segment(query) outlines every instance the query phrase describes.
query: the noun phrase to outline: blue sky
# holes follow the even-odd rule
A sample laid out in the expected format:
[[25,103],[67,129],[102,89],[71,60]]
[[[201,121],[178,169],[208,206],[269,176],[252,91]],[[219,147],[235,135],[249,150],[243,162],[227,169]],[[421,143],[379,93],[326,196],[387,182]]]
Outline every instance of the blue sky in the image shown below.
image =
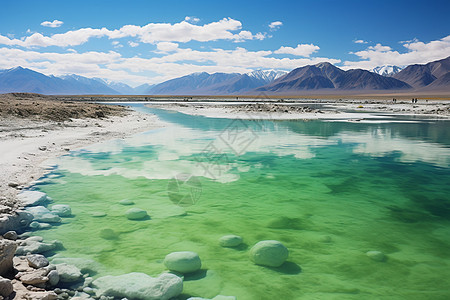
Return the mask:
[[1,1],[0,20],[0,70],[20,65],[47,74],[60,75],[74,73],[88,77],[99,77],[131,84],[155,83],[195,72],[247,72],[258,69],[279,69],[288,71],[301,66],[327,61],[345,69],[354,68],[368,69],[385,64],[406,65],[416,63],[423,63],[450,56],[450,24],[448,14],[450,10],[450,1],[361,1],[163,1]]

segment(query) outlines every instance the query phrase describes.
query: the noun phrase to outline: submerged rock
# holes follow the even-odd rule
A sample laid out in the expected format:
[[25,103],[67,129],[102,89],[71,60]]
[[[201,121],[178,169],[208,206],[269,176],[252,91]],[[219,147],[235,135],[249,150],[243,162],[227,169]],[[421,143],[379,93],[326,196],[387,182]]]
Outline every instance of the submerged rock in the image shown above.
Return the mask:
[[186,300],[236,300],[238,299],[234,296],[230,296],[218,295],[213,298],[210,299],[197,297],[191,297]]
[[183,251],[181,252],[173,252],[167,255],[164,260],[164,264],[169,270],[181,273],[189,273],[197,271],[201,268],[201,261],[197,253],[189,251]]
[[60,281],[66,283],[76,282],[80,280],[82,278],[82,274],[80,270],[80,269],[75,266],[64,263],[60,264],[56,264],[56,271],[58,272]]
[[102,267],[102,265],[95,261],[90,259],[78,258],[76,258],[55,257],[51,260],[52,264],[63,264],[63,263],[75,266],[83,273],[95,273],[99,272]]
[[40,222],[49,223],[57,223],[61,222],[61,218],[57,215],[49,211],[46,207],[42,206],[35,206],[33,207],[27,207],[25,210],[29,213],[33,215],[33,220]]
[[161,300],[167,300],[180,295],[183,289],[183,283],[181,278],[173,274],[165,273],[156,278],[151,277],[143,273],[130,273],[118,276],[106,276],[96,279],[92,285],[98,289],[96,294],[98,297],[102,296],[110,296],[120,298],[152,300],[160,299]]
[[266,241],[261,241],[254,245],[250,250],[250,257],[252,261],[256,264],[261,265],[272,267],[278,267],[282,265],[286,260],[288,258],[289,252],[288,250],[281,242],[273,240],[264,240]]
[[145,218],[149,216],[148,215],[146,211],[139,208],[131,208],[125,213],[126,217],[130,220],[140,220]]
[[135,204],[132,200],[126,199],[122,199],[124,200],[120,200],[119,203],[119,204],[127,206],[128,205],[133,205]]
[[220,245],[223,247],[236,247],[242,244],[243,242],[243,241],[242,237],[235,235],[224,235],[226,236],[222,236],[219,240]]
[[386,258],[385,254],[379,251],[369,251],[365,254],[370,258],[375,261],[382,262],[386,260]]
[[52,210],[51,212],[59,216],[60,217],[70,217],[72,213],[71,211],[71,207],[69,205],[59,204],[58,205],[54,205],[52,206]]
[[102,229],[100,232],[100,237],[107,240],[115,240],[119,238],[118,234],[113,230],[108,228],[106,229]]
[[91,213],[92,217],[96,217],[100,218],[101,217],[105,217],[107,214],[104,212],[93,212]]
[[29,227],[32,229],[38,230],[39,229],[49,229],[53,226],[51,224],[47,223],[43,223],[35,221],[34,221],[30,223]]
[[24,191],[17,195],[18,200],[20,201],[22,205],[26,206],[35,206],[44,204],[48,199],[47,195],[45,193],[37,191]]
[[55,250],[61,247],[62,246],[61,242],[55,240],[47,243],[43,242],[41,237],[31,237],[21,242],[20,246],[18,246],[16,251],[16,255],[25,255],[28,253],[37,254],[41,254],[48,251]]

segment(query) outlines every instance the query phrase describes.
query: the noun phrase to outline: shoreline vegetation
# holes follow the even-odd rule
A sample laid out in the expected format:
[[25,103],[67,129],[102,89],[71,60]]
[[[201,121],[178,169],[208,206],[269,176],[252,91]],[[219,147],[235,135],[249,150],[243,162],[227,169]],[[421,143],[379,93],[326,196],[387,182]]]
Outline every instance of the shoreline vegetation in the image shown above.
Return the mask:
[[[187,114],[211,117],[234,118],[260,117],[269,116],[268,119],[340,119],[346,121],[362,121],[367,113],[373,112],[394,115],[409,115],[448,119],[450,115],[450,102],[448,98],[420,98],[413,103],[410,96],[349,96],[344,99],[339,96],[293,98],[267,97],[212,97],[160,96],[47,96],[26,93],[0,94],[0,228],[1,232],[0,242],[3,253],[9,252],[2,258],[0,273],[9,283],[14,290],[17,299],[64,299],[77,294],[73,289],[57,289],[46,283],[54,269],[47,267],[30,267],[37,260],[46,259],[30,255],[14,256],[17,247],[26,247],[29,243],[47,245],[41,241],[30,239],[27,233],[17,236],[27,229],[32,220],[23,214],[26,204],[16,196],[31,185],[48,171],[48,167],[42,165],[44,161],[66,154],[75,149],[102,141],[127,137],[131,135],[166,126],[156,116],[131,110],[121,104],[115,106],[91,102],[149,102],[146,106],[173,110]],[[88,285],[78,291],[87,294],[92,290]],[[30,277],[38,281],[29,281]]]

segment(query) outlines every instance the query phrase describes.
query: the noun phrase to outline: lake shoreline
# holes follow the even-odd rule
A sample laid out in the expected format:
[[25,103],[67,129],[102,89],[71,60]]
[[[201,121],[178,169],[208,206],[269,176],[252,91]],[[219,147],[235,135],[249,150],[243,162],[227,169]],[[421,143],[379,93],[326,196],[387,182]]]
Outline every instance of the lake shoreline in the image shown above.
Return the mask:
[[[20,208],[21,204],[17,202],[17,193],[31,185],[48,171],[48,167],[42,164],[47,160],[70,153],[70,151],[103,141],[114,139],[122,139],[137,133],[159,128],[165,126],[156,116],[131,110],[125,107],[118,107],[109,112],[101,112],[100,117],[90,116],[86,103],[70,103],[83,113],[73,112],[67,116],[58,114],[58,109],[67,112],[67,108],[62,103],[47,98],[29,94],[20,96],[20,100],[15,97],[10,98],[0,97],[3,106],[0,124],[0,136],[2,141],[0,145],[0,203],[2,207],[2,213],[11,213]],[[20,101],[31,102],[35,104],[23,110],[30,116],[21,116],[25,112],[18,110],[14,111]],[[111,105],[95,106],[107,110]],[[40,111],[32,111],[35,107],[40,107]],[[45,109],[50,109],[48,115]],[[4,107],[7,103],[9,107]]]

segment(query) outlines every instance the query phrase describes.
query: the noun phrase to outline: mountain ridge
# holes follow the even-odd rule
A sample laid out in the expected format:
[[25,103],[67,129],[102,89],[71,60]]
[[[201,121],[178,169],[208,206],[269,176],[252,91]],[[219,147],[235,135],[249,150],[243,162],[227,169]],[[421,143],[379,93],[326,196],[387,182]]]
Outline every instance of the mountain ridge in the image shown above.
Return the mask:
[[26,68],[18,67],[0,70],[0,93],[25,92],[60,95],[105,94],[117,95],[121,94],[128,95],[245,95],[262,93],[279,94],[312,94],[316,93],[340,94],[351,93],[414,92],[432,93],[437,92],[450,93],[450,57],[430,62],[426,64],[416,64],[410,65],[393,75],[385,74],[382,66],[377,69],[382,75],[370,71],[359,69],[343,70],[327,62],[304,66],[288,72],[272,70],[257,70],[243,74],[237,73],[214,73],[210,74],[205,72],[195,73],[176,78],[154,85],[144,84],[134,88],[123,83],[111,81],[99,78],[88,78],[74,74],[61,76],[48,76]]

